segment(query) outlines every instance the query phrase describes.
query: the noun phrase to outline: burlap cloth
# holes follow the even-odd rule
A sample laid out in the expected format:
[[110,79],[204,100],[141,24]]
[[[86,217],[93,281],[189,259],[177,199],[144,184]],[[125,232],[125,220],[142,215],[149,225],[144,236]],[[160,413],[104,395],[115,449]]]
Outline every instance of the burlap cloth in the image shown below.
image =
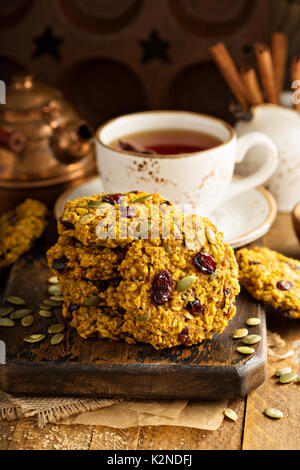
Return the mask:
[[[125,428],[133,426],[160,425],[185,426],[212,431],[218,429],[222,422],[224,416],[223,412],[227,405],[227,400],[213,401],[189,401],[185,400],[159,401],[111,399],[66,398],[58,397],[49,398],[29,397],[14,397],[0,390],[0,419],[11,421],[24,418],[32,418],[42,427],[49,423],[97,425],[103,425],[118,428]],[[287,350],[285,341],[277,334],[268,332],[268,361],[279,361],[293,355],[294,350]]]

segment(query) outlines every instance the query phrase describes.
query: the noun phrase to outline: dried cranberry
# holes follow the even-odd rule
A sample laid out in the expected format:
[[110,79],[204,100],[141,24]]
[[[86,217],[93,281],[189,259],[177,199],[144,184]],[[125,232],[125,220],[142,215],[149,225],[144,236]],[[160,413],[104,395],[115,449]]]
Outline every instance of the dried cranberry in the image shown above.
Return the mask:
[[216,269],[216,263],[212,257],[208,254],[204,252],[200,251],[195,255],[193,260],[194,266],[198,269],[203,273],[209,275],[214,273]]
[[102,202],[108,203],[112,205],[115,205],[119,203],[121,199],[121,194],[117,193],[118,194],[109,194],[102,197]]
[[233,305],[231,303],[228,308],[227,315],[229,315],[232,309]]
[[73,229],[74,229],[74,226],[70,221],[66,220],[60,219],[60,222],[66,230]]
[[173,280],[171,274],[167,271],[162,269],[156,277],[153,284],[152,299],[153,302],[157,305],[161,305],[167,302],[170,296],[172,290],[173,284]]
[[67,257],[66,256],[62,256],[62,257],[54,259],[52,266],[52,268],[61,274],[64,274],[66,270],[68,261],[69,261]]
[[249,261],[249,265],[259,265],[262,263],[255,261]]
[[277,282],[276,287],[280,290],[285,291],[289,290],[295,286],[294,284],[290,282],[285,280],[282,280]]
[[80,305],[70,302],[69,306],[68,307],[68,311],[71,313],[79,309],[80,307]]
[[200,302],[198,298],[195,298],[195,300],[187,302],[186,308],[192,315],[197,316],[203,313],[204,309]]
[[189,339],[189,334],[190,328],[188,324],[187,326],[185,326],[181,332],[178,337],[181,343],[186,345],[188,343]]
[[223,299],[221,303],[220,308],[224,308],[226,304],[226,298],[231,292],[231,288],[224,288],[223,291]]
[[137,152],[137,149],[133,148],[135,147],[133,146],[129,143],[121,140],[119,140],[119,146],[122,150],[126,151],[130,151]]

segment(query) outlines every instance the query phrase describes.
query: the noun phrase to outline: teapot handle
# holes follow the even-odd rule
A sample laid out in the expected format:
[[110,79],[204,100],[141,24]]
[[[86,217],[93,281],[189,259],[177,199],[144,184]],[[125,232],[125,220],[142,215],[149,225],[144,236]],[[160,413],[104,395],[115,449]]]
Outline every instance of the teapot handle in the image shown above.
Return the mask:
[[276,169],[278,164],[278,151],[272,140],[266,135],[260,132],[250,132],[238,138],[237,143],[237,149],[235,162],[240,163],[245,157],[247,153],[251,148],[259,145],[265,147],[264,160],[260,168],[248,176],[232,182],[228,191],[225,196],[225,200],[228,200],[240,193],[265,183],[272,175]]
[[24,135],[19,131],[15,131],[14,129],[5,127],[0,127],[0,147],[6,148],[12,152],[16,153],[20,153],[24,148],[26,143],[26,139]]

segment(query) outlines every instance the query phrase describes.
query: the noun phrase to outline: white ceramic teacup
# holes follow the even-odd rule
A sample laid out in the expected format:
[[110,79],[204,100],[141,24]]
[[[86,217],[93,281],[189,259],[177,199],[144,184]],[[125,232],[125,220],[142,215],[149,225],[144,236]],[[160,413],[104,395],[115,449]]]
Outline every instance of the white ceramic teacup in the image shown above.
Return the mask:
[[[205,216],[226,200],[249,189],[264,183],[274,172],[278,162],[277,151],[271,139],[262,133],[254,132],[238,138],[233,128],[225,122],[217,118],[197,113],[181,111],[150,111],[125,115],[111,120],[99,128],[96,135],[97,162],[100,175],[105,191],[113,193],[134,190],[141,190],[149,192],[158,192],[168,199],[180,205],[190,205]],[[133,153],[113,148],[109,145],[117,139],[121,139],[130,134],[146,131],[164,129],[183,129],[198,131],[211,135],[220,140],[220,144],[207,150],[184,154],[174,155],[149,155]],[[257,145],[263,147],[263,154],[260,168],[245,178],[236,181],[232,179],[234,171],[235,163],[243,160],[248,150]]]

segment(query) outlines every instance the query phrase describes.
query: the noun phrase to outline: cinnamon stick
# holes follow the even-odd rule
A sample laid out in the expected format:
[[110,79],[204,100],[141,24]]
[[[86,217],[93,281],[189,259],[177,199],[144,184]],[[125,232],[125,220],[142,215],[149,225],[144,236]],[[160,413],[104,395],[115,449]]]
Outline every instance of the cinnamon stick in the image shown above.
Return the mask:
[[256,43],[254,46],[260,76],[263,87],[266,97],[267,101],[271,103],[278,104],[278,97],[276,84],[275,79],[274,69],[270,49],[267,44],[263,43]]
[[[291,65],[291,74],[293,93],[293,105],[294,109],[299,110],[300,110],[300,55],[296,55],[292,60]],[[298,84],[296,83],[292,83],[298,80]],[[299,101],[298,103],[296,102]]]
[[278,94],[282,91],[284,83],[287,57],[288,49],[288,38],[284,33],[276,32],[272,36],[271,47],[274,70],[276,85],[277,92]]
[[247,111],[249,110],[249,105],[247,97],[247,92],[245,88],[244,84],[238,71],[224,43],[220,42],[210,48],[210,52],[219,69],[230,88],[232,92],[241,106]]
[[247,90],[248,97],[250,101],[251,105],[256,105],[260,104],[264,101],[261,89],[257,78],[256,73],[253,67],[249,67],[245,66],[241,69],[241,76]]

